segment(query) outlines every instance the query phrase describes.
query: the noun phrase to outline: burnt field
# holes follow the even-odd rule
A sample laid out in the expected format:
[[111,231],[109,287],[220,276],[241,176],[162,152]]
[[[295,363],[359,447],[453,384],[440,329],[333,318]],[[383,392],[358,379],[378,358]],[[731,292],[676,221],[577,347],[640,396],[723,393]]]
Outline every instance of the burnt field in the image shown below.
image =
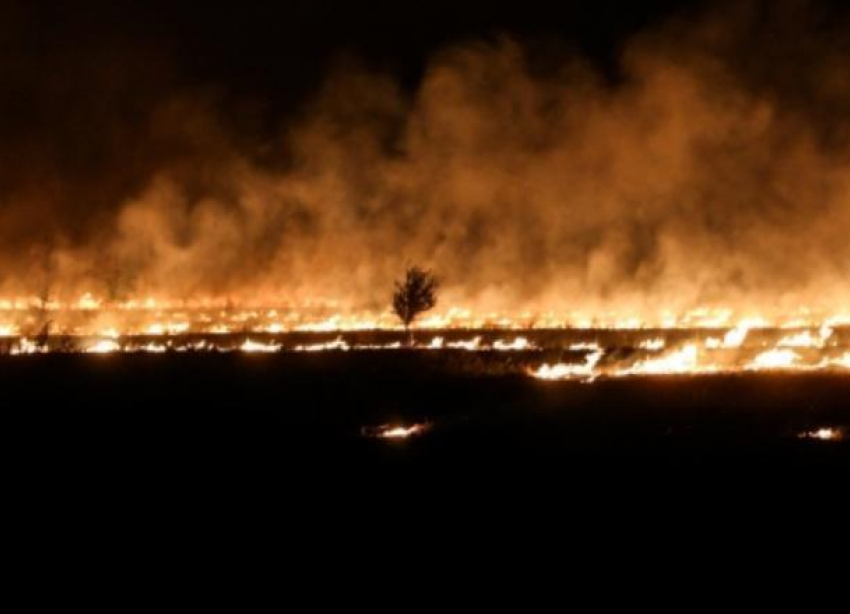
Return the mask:
[[565,481],[605,474],[675,475],[718,470],[737,477],[742,468],[768,471],[842,469],[850,466],[847,432],[850,427],[850,376],[835,373],[751,374],[643,377],[555,382],[540,381],[525,376],[511,364],[522,357],[457,351],[400,352],[336,352],[254,355],[237,353],[80,355],[62,354],[3,357],[0,366],[4,430],[15,472],[124,482],[130,476],[176,483],[226,479],[272,479],[281,484],[322,476],[370,482],[393,476],[462,474],[467,471],[494,475],[505,469],[555,469]]

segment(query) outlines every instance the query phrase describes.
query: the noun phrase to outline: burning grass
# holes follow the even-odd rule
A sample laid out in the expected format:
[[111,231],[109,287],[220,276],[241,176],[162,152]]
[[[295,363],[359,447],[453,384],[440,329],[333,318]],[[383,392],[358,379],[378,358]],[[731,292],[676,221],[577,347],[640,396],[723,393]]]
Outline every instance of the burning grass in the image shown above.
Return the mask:
[[802,327],[764,327],[759,321],[748,320],[728,329],[639,328],[557,329],[542,330],[464,329],[420,330],[412,347],[401,330],[336,330],[325,332],[271,332],[266,324],[261,331],[190,333],[183,324],[163,323],[147,326],[145,334],[128,334],[117,328],[105,328],[97,335],[58,334],[34,336],[0,336],[0,352],[15,356],[49,353],[119,354],[212,353],[275,354],[406,352],[443,355],[462,371],[490,374],[521,373],[541,381],[574,380],[589,382],[602,378],[685,376],[756,372],[782,373],[822,371],[839,372],[850,371],[850,333],[834,321]]
[[422,423],[404,424],[385,424],[373,427],[363,427],[361,430],[361,435],[368,438],[392,441],[400,441],[424,435],[433,428],[433,424],[429,422],[420,422]]
[[843,429],[835,427],[824,427],[813,430],[801,432],[798,436],[801,439],[811,440],[825,442],[836,442],[843,441],[845,437],[845,433]]

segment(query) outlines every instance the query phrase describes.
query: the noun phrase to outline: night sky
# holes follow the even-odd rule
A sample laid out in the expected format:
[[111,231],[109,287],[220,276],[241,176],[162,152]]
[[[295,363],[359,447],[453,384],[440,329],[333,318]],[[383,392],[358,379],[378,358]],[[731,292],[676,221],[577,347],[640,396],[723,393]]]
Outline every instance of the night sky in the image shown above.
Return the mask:
[[[100,115],[92,80],[105,89],[104,95],[139,96],[135,110],[130,100],[117,102],[131,114],[157,96],[173,93],[178,88],[213,88],[228,100],[227,111],[237,116],[248,106],[262,109],[269,121],[293,111],[321,82],[330,67],[344,58],[366,63],[369,67],[391,73],[406,87],[414,90],[431,55],[448,44],[510,36],[535,49],[542,65],[565,50],[580,52],[616,78],[617,55],[624,40],[637,31],[674,16],[686,17],[704,3],[665,1],[622,3],[614,0],[549,2],[538,0],[520,2],[454,1],[443,0],[400,2],[373,0],[354,2],[323,0],[248,3],[167,1],[89,0],[72,3],[3,0],[0,4],[0,43],[3,47],[3,116],[14,116],[20,129],[30,122],[41,126],[55,120],[56,96],[64,107],[79,104]],[[56,75],[51,87],[31,73]]]
[[[85,80],[93,70],[118,72],[154,80],[161,88],[215,86],[231,96],[260,98],[275,110],[284,110],[297,103],[325,76],[329,65],[343,57],[355,57],[376,68],[389,71],[414,88],[429,57],[445,45],[472,40],[492,40],[505,34],[537,46],[541,56],[554,49],[565,48],[581,52],[607,68],[615,64],[621,43],[636,31],[674,16],[686,17],[704,3],[667,1],[624,3],[612,0],[548,2],[533,0],[496,3],[473,0],[463,1],[393,2],[378,0],[351,2],[324,0],[244,3],[224,2],[149,1],[145,2],[85,0],[74,4],[3,0],[1,33],[5,68],[64,73]],[[28,108],[39,93],[22,91]]]

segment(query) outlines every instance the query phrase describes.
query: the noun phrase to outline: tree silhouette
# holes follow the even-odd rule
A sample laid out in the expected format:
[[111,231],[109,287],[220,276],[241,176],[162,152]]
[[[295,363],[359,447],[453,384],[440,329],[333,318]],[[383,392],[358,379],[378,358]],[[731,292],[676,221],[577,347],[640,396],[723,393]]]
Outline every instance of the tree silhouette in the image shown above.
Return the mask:
[[439,286],[439,281],[430,271],[414,266],[408,268],[404,281],[396,281],[393,297],[393,309],[402,322],[409,336],[408,342],[411,346],[414,342],[412,324],[418,315],[431,309],[437,304],[437,298],[436,294]]

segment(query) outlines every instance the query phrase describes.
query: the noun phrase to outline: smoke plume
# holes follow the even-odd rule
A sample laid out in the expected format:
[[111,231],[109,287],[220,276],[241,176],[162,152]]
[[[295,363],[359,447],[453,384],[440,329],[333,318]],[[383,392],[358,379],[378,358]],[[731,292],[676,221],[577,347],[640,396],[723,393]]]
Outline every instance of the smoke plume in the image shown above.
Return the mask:
[[[341,61],[295,111],[269,124],[259,101],[236,101],[214,83],[186,87],[168,51],[115,44],[104,52],[55,50],[38,67],[12,52],[0,59],[0,125],[0,295],[77,297],[86,292],[109,300],[151,296],[175,299],[209,297],[302,305],[333,300],[342,310],[385,310],[393,281],[410,262],[432,268],[442,279],[441,305],[528,315],[552,310],[592,315],[614,311],[654,317],[708,306],[769,315],[795,312],[802,306],[834,313],[850,307],[850,24],[808,3],[737,3],[660,23],[625,42],[613,71],[567,50],[540,63],[534,41],[503,38],[457,42],[434,54],[414,89],[352,57]],[[5,48],[21,48],[26,35],[12,16],[0,29]]]

